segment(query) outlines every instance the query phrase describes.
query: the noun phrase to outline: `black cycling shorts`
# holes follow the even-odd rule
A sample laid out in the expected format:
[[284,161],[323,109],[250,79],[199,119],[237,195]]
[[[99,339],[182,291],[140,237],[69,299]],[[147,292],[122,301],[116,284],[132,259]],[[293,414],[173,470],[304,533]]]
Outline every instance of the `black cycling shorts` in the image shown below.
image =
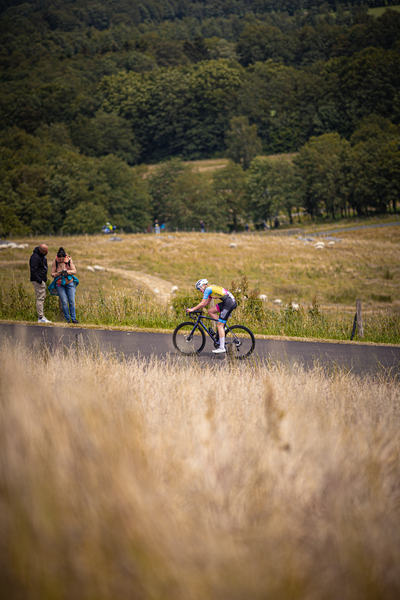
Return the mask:
[[220,303],[216,305],[219,312],[219,322],[226,323],[232,311],[238,307],[236,301],[228,296]]

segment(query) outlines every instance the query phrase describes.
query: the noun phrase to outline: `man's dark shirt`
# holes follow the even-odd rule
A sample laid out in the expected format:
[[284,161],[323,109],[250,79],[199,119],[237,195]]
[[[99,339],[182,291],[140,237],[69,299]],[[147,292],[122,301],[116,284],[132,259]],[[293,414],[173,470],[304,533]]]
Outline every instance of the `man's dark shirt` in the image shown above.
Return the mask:
[[33,252],[30,258],[30,269],[31,273],[30,277],[30,281],[35,282],[41,283],[47,281],[47,272],[48,268],[46,255],[42,254],[39,249],[39,247],[36,247]]

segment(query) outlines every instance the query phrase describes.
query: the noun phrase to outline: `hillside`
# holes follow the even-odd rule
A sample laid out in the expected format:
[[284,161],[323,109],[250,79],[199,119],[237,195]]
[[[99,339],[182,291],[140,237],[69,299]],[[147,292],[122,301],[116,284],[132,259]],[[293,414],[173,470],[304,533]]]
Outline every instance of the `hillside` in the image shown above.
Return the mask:
[[[145,0],[139,4],[126,1],[22,2],[8,0],[1,5],[0,34],[0,234],[96,232],[108,218],[126,231],[143,231],[157,218],[163,218],[171,228],[192,227],[209,211],[217,229],[235,229],[249,219],[259,223],[280,212],[287,213],[302,208],[315,218],[324,211],[334,217],[352,212],[358,214],[396,210],[398,191],[398,126],[400,122],[400,13],[389,9],[376,18],[367,11],[377,3],[348,2],[346,10],[334,2],[279,2],[272,0],[222,3],[215,0],[194,3],[187,0]],[[234,208],[219,192],[221,182],[210,178],[211,192],[195,186],[184,195],[190,176],[179,185],[180,206],[192,207],[197,194],[200,199],[197,210],[178,213],[155,194],[156,185],[143,185],[145,169],[170,159],[192,161],[230,158],[247,172],[255,156],[299,153],[301,157],[295,173],[289,173],[286,161],[276,174],[254,175],[252,184],[232,170],[232,179],[222,189],[239,189]],[[321,154],[326,156],[326,169],[336,155],[341,163],[314,183],[318,170],[311,167]],[[268,202],[261,201],[261,191],[254,193],[254,178],[264,189],[275,190]],[[211,197],[218,196],[219,213]],[[228,220],[220,215],[235,212]],[[322,140],[317,148],[313,139]]]

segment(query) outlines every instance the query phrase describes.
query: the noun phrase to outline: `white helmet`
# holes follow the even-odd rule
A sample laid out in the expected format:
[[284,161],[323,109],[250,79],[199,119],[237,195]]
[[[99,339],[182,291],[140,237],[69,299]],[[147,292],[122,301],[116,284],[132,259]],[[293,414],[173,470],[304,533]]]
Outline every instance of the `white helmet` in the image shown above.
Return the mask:
[[201,279],[196,282],[195,287],[199,291],[202,285],[207,285],[209,283],[207,279]]

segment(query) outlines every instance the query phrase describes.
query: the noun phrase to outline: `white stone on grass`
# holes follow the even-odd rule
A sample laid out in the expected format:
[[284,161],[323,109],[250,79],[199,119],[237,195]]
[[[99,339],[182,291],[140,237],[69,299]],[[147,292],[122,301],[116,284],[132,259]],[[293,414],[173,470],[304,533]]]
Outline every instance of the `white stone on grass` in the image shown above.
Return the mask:
[[267,295],[263,294],[261,294],[257,297],[259,297],[259,299],[263,301],[263,302],[268,300],[268,299]]
[[178,286],[172,286],[171,290],[171,294],[173,294],[177,293],[178,289]]
[[273,302],[273,304],[277,306],[281,306],[282,304],[282,300],[280,299],[275,299]]
[[237,248],[237,244],[236,243],[232,243],[228,246],[231,248]]
[[99,265],[94,265],[93,268],[96,271],[105,271],[105,268]]
[[95,270],[93,266],[87,266],[87,270],[91,272],[95,272]]

